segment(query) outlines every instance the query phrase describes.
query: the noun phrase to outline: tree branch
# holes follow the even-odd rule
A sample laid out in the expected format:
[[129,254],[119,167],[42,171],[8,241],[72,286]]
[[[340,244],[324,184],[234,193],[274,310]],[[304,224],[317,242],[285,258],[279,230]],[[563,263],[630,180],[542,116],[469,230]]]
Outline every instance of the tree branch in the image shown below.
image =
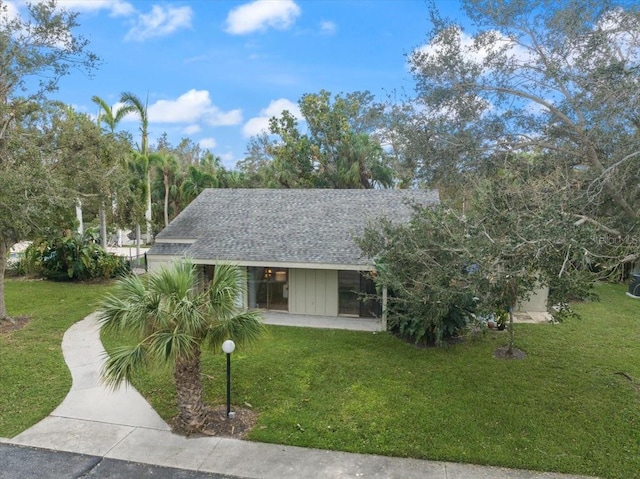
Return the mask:
[[575,226],[579,226],[585,223],[589,223],[594,225],[603,230],[613,235],[618,236],[622,236],[622,233],[617,230],[610,228],[595,220],[584,215],[576,214],[574,216],[579,218],[574,224]]

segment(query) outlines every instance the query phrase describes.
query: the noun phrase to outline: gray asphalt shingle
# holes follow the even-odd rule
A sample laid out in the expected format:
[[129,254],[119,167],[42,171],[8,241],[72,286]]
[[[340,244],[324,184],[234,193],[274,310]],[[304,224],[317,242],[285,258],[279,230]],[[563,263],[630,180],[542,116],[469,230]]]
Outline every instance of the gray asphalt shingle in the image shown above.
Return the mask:
[[428,205],[438,202],[437,192],[420,190],[342,190],[320,189],[206,189],[157,236],[156,243],[148,254],[170,254],[163,243],[177,244],[196,240],[185,249],[184,254],[194,259],[210,259],[240,262],[244,261],[352,265],[364,265],[369,263],[352,239],[362,233],[367,223],[383,216],[397,222],[407,221],[410,217],[413,203]]

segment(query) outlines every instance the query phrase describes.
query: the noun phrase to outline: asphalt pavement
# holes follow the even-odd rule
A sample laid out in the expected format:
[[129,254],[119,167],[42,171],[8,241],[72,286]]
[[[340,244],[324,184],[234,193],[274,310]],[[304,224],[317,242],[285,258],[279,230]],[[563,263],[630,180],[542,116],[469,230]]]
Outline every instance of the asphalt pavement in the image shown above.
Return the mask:
[[105,458],[96,456],[0,443],[0,479],[133,479],[231,479],[232,476],[225,476],[217,474],[172,468]]

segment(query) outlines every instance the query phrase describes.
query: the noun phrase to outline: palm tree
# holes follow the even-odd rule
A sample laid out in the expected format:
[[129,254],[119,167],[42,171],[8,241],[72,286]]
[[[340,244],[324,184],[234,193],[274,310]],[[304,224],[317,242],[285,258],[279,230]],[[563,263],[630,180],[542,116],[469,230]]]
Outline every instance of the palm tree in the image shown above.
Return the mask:
[[[127,114],[134,111],[131,106],[122,106],[115,110],[103,99],[95,94],[91,100],[98,105],[99,109],[97,117],[97,123],[100,127],[101,123],[105,123],[109,129],[109,134],[114,135],[118,124]],[[106,250],[107,246],[106,215],[104,202],[102,202],[99,209],[101,246]]]
[[105,298],[100,307],[100,325],[107,330],[137,337],[137,345],[114,349],[104,366],[102,374],[106,383],[113,387],[130,378],[133,372],[144,365],[160,367],[166,365],[172,366],[177,396],[178,409],[177,426],[188,432],[203,431],[210,410],[204,405],[200,368],[201,348],[206,347],[217,350],[225,339],[231,339],[240,344],[257,340],[265,330],[258,312],[239,310],[237,300],[246,285],[243,271],[233,265],[220,265],[215,267],[213,279],[205,288],[199,280],[195,266],[188,260],[173,263],[144,279],[134,274],[118,281],[114,292]]
[[171,178],[176,175],[179,169],[179,165],[174,155],[164,152],[150,153],[149,160],[150,165],[157,167],[162,172],[164,191],[164,226],[167,227],[169,223],[169,200],[171,188]]
[[125,104],[127,108],[131,108],[131,110],[139,115],[141,123],[140,129],[141,135],[141,140],[139,152],[143,160],[147,162],[146,168],[147,206],[145,214],[147,225],[147,244],[150,244],[152,240],[152,230],[151,221],[152,215],[151,192],[151,170],[148,164],[148,124],[147,101],[143,104],[139,97],[130,92],[122,92],[120,101]]
[[201,167],[190,165],[187,170],[186,176],[181,186],[181,194],[184,204],[188,204],[192,201],[206,188],[215,188],[219,186],[218,178],[213,174],[206,171]]
[[130,105],[123,105],[115,110],[104,100],[95,94],[91,100],[99,106],[99,110],[97,118],[97,123],[99,124],[105,123],[109,129],[110,134],[114,134],[117,126],[122,119],[128,114],[137,111]]

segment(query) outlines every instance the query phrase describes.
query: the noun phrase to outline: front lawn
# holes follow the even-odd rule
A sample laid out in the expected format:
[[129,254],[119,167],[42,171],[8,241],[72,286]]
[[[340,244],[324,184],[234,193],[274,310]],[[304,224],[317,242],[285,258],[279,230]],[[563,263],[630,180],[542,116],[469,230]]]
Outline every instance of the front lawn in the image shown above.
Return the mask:
[[[584,474],[612,478],[638,477],[640,462],[640,302],[624,295],[624,287],[605,285],[599,288],[602,302],[577,305],[583,317],[555,325],[516,325],[517,346],[528,353],[525,360],[507,361],[493,359],[492,351],[506,342],[506,333],[494,332],[479,340],[442,349],[418,349],[387,334],[278,327],[269,327],[269,335],[260,344],[233,354],[233,404],[250,406],[260,413],[259,423],[248,439],[258,441],[347,451]],[[144,375],[133,381],[166,420],[177,414],[170,377],[167,372]],[[212,404],[225,403],[224,356],[204,354],[204,369],[207,400]],[[116,344],[112,338],[105,338],[108,348]]]
[[[492,351],[507,341],[505,333],[492,333],[479,340],[442,349],[418,349],[384,333],[373,333],[270,327],[268,336],[258,345],[233,353],[233,403],[239,406],[248,404],[260,413],[259,423],[250,436],[250,440],[350,451],[576,473],[623,479],[638,477],[640,458],[640,301],[624,296],[625,287],[604,285],[598,288],[602,302],[576,305],[584,317],[556,325],[516,325],[516,344],[529,355],[522,361],[493,360]],[[77,285],[42,282],[7,281],[7,294],[11,314],[31,314],[34,320],[23,330],[0,336],[0,436],[14,436],[51,412],[67,393],[71,381],[59,348],[64,330],[90,312],[107,287],[98,285]],[[141,374],[133,382],[166,420],[176,414],[169,372]],[[212,405],[225,402],[224,357],[220,353],[203,355],[207,399]],[[115,338],[103,338],[108,349],[116,344]]]
[[61,343],[64,332],[74,323],[92,312],[108,287],[104,284],[84,284],[56,283],[37,280],[7,280],[5,284],[8,313],[15,317],[30,316],[29,322],[20,330],[0,334],[0,437],[13,437],[44,418],[60,404],[70,389],[71,377],[61,352]]

